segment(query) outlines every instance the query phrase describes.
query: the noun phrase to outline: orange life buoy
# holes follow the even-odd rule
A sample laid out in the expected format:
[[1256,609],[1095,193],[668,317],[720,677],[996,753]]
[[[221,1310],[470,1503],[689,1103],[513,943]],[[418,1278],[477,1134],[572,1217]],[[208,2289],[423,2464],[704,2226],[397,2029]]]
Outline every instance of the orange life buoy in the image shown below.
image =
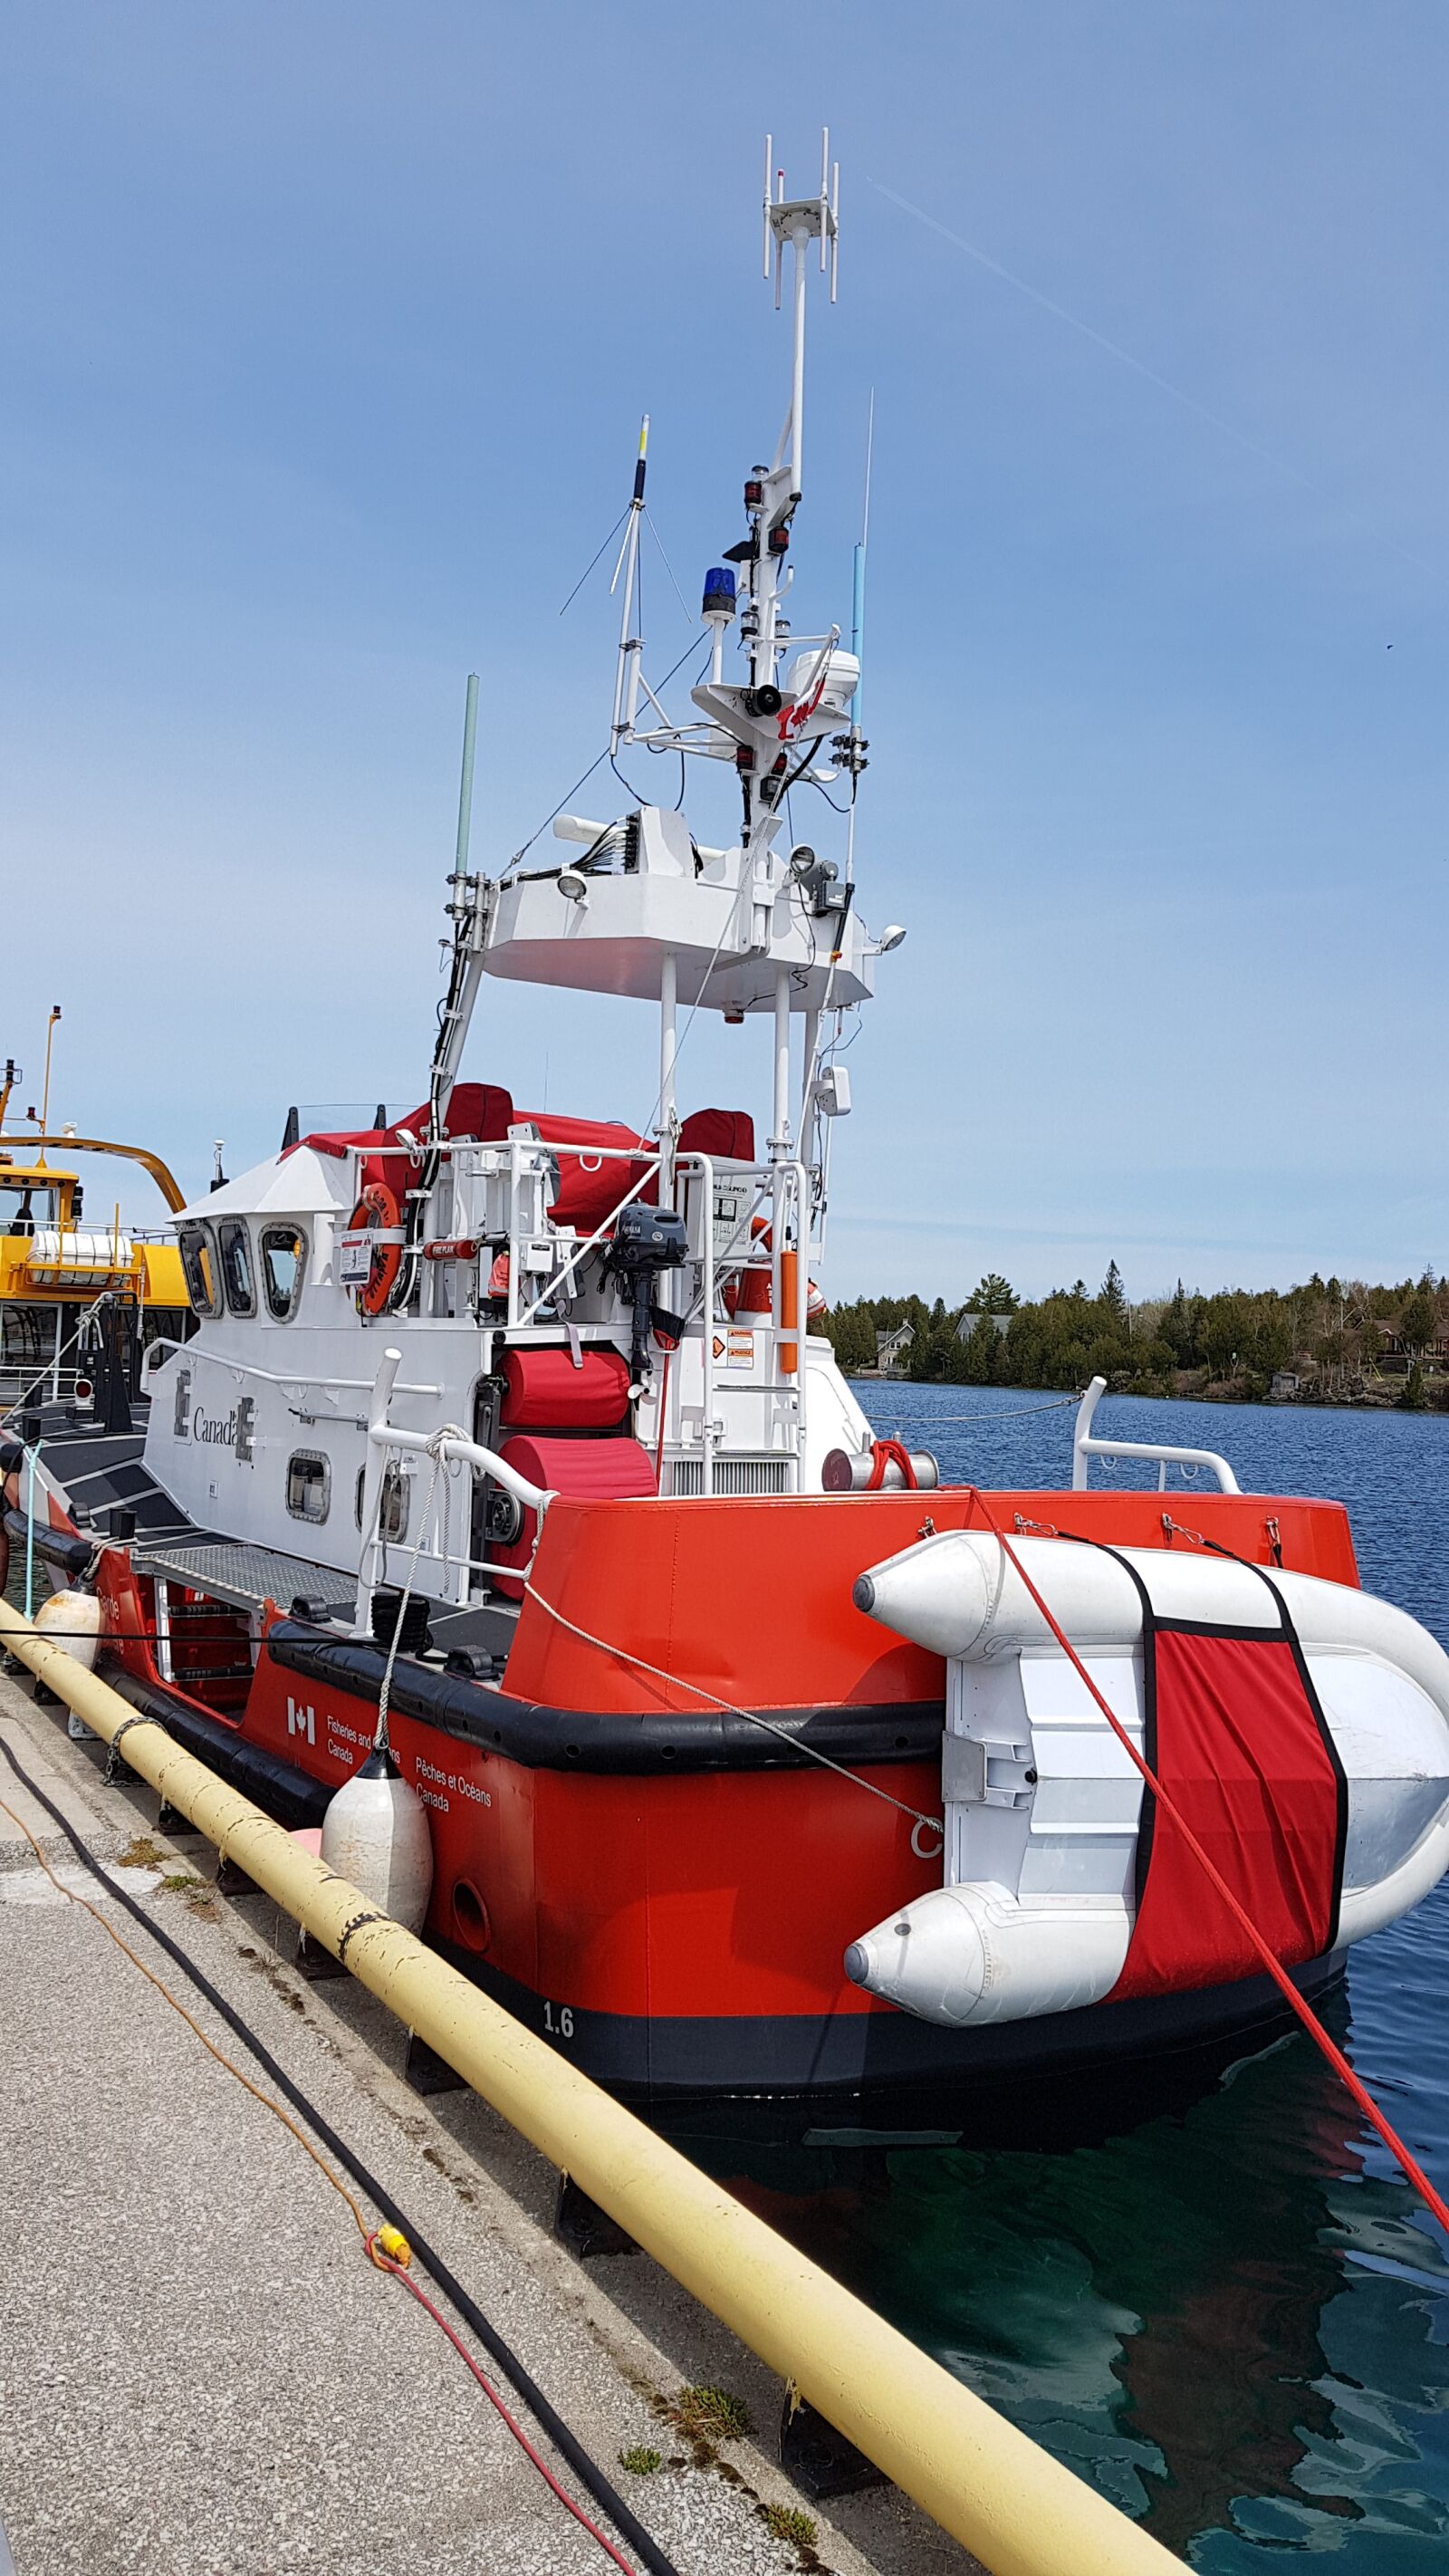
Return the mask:
[[356,1294],[360,1312],[375,1317],[385,1311],[401,1265],[400,1209],[394,1195],[381,1181],[367,1185],[352,1213],[347,1230],[351,1234],[375,1230],[398,1236],[396,1240],[380,1240],[373,1250],[368,1278]]
[[[726,1278],[721,1293],[726,1314],[732,1317],[740,1313],[769,1317],[772,1310],[772,1274],[770,1269],[737,1269]],[[751,1221],[751,1250],[769,1252],[772,1248],[772,1235],[768,1222],[757,1214]]]
[[[769,1270],[755,1268],[734,1271],[726,1277],[721,1294],[726,1315],[751,1314],[766,1318],[772,1313],[772,1276]],[[798,1270],[791,1272],[787,1266],[798,1262],[798,1255],[788,1252],[782,1256],[782,1298],[786,1327],[794,1327],[798,1320]],[[806,1323],[817,1321],[827,1310],[826,1299],[816,1282],[807,1281]],[[772,1232],[765,1218],[757,1215],[751,1222],[752,1251],[765,1252],[772,1250]]]

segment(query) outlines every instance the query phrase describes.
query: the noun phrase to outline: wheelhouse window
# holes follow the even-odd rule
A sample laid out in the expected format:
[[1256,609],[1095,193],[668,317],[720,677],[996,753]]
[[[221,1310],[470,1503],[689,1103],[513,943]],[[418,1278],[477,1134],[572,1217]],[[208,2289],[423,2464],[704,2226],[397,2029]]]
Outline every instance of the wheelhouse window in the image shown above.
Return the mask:
[[277,1321],[288,1321],[295,1313],[302,1288],[307,1256],[307,1238],[298,1227],[287,1224],[274,1224],[263,1228],[260,1239],[260,1253],[264,1293],[268,1312]]
[[217,1317],[222,1311],[216,1252],[210,1224],[195,1222],[179,1228],[178,1243],[188,1293],[194,1312],[205,1317]]
[[245,1220],[233,1217],[221,1220],[219,1231],[219,1264],[227,1308],[233,1316],[246,1318],[256,1314],[256,1301],[250,1240]]
[[330,1462],[319,1453],[297,1452],[290,1457],[287,1470],[286,1505],[289,1514],[301,1520],[316,1524],[326,1521],[330,1504]]

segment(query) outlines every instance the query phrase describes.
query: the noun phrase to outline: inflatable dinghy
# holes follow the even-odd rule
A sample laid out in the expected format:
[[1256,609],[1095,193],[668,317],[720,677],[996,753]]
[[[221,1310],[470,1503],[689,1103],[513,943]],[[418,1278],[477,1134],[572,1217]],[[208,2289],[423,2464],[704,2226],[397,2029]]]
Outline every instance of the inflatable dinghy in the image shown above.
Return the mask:
[[[1106,1700],[1285,1967],[1336,1952],[1411,1910],[1449,1867],[1449,1655],[1407,1614],[1350,1586],[1184,1549],[1120,1550],[1054,1537],[1019,1537],[1012,1545]],[[947,1659],[943,1880],[849,1944],[845,1970],[859,1986],[928,2021],[959,2026],[1058,2013],[1106,2000],[1203,1988],[1259,1973],[1259,1962],[1167,1810],[1143,1782],[993,1535],[959,1530],[928,1537],[860,1577],[855,1604],[893,1632]]]

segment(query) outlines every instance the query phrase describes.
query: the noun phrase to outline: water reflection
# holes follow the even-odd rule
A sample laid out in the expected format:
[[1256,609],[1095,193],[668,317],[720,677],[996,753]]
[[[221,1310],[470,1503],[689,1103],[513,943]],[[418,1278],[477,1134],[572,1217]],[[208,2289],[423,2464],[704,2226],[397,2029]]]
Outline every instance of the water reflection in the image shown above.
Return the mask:
[[[807,2129],[804,2113],[682,2112],[666,2124],[675,2139],[761,2214],[1137,2517],[1169,2548],[1209,2567],[1248,2565],[1262,2545],[1342,2548],[1359,2525],[1365,2568],[1383,2566],[1377,2535],[1443,2532],[1444,2464],[1404,2430],[1404,2408],[1370,2392],[1402,2386],[1412,2343],[1412,2403],[1440,2444],[1449,2373],[1428,2316],[1443,2324],[1449,2275],[1397,2182],[1370,2174],[1335,2079],[1306,2042],[1293,2037],[1245,2064],[1173,2069],[1170,2098],[1074,2084],[1071,2105],[1008,2098],[892,2105],[892,2129],[873,2133],[843,2112]],[[1408,2462],[1421,2472],[1401,2494],[1395,2468]],[[1329,2008],[1342,2040],[1348,2015],[1341,1995]],[[905,2144],[912,2127],[937,2143]]]

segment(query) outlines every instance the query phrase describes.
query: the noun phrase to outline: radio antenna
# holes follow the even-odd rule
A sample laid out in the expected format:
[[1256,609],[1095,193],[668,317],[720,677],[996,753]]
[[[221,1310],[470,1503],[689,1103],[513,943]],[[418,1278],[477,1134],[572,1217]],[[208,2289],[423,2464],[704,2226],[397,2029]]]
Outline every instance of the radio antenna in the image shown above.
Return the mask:
[[864,756],[867,747],[861,731],[863,711],[863,644],[867,556],[873,459],[874,387],[869,396],[861,533],[853,553],[852,624],[852,650],[861,672],[851,702],[849,731],[843,758],[851,773],[851,794],[847,828],[846,883],[854,882],[854,854],[857,781],[866,764]]

